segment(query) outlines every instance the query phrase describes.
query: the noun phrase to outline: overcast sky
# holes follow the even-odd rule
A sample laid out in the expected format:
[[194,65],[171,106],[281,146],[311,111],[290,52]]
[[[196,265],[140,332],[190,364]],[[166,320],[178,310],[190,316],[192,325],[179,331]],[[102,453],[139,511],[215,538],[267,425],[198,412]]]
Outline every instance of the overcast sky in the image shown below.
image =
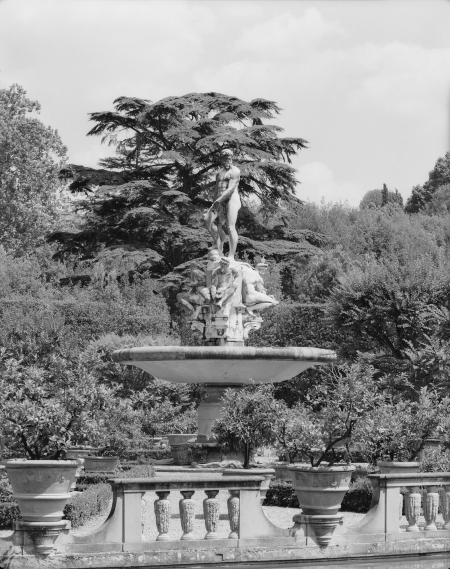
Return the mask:
[[450,1],[446,0],[164,0],[0,0],[0,89],[19,82],[42,106],[41,120],[57,129],[68,148],[70,162],[96,167],[98,159],[113,153],[95,137],[87,137],[89,112],[111,110],[113,100],[121,95],[142,97],[154,101],[167,96],[197,92],[216,91],[248,100],[259,97],[276,101],[283,110],[277,121],[288,136],[300,136],[310,142],[294,161],[299,177],[298,196],[313,201],[346,201],[356,206],[367,191],[387,184],[389,189],[397,188],[406,199],[413,185],[424,182],[437,159],[449,149],[450,55]]

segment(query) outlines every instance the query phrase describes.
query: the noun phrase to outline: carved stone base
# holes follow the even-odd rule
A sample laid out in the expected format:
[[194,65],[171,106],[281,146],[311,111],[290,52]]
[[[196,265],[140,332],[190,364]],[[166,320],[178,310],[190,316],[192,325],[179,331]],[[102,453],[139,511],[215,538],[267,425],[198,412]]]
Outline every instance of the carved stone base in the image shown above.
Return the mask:
[[[330,543],[334,531],[338,524],[342,523],[343,514],[323,515],[308,515],[298,514],[293,517],[293,520],[296,524],[293,529],[299,529],[299,527],[304,526],[311,528],[314,535],[315,535],[318,545],[325,547]],[[306,530],[307,535],[310,535],[310,531]]]
[[53,552],[55,542],[63,529],[70,529],[70,522],[64,520],[60,522],[50,522],[47,524],[43,524],[39,522],[29,522],[17,521],[15,524],[15,529],[18,530],[26,531],[32,540],[36,553],[43,556],[48,556]]

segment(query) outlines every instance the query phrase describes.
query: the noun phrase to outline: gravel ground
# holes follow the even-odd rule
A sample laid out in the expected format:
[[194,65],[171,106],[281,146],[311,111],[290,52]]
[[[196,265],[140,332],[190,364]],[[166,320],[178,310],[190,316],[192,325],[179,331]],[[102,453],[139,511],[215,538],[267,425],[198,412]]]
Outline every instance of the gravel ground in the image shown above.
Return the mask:
[[[144,495],[142,502],[143,534],[146,540],[155,540],[158,534],[156,526],[153,504],[157,497],[154,492],[149,492]],[[292,519],[295,514],[299,513],[299,509],[264,506],[264,511],[268,519],[277,526],[284,528],[292,527],[293,523]],[[205,496],[203,492],[197,491],[193,497],[195,501],[195,514],[194,534],[197,539],[202,539],[206,532],[203,513],[203,500]],[[227,499],[229,495],[227,491],[223,489],[217,496],[220,503],[220,512],[218,534],[220,538],[227,538],[230,532],[227,510]],[[182,497],[179,492],[171,492],[170,497],[172,505],[172,511],[170,529],[170,534],[173,539],[178,539],[182,533],[178,504]],[[74,535],[85,535],[90,533],[100,526],[107,517],[107,513],[90,520],[84,525],[79,528],[72,530]],[[343,512],[345,525],[351,526],[363,518],[365,514],[349,512]]]

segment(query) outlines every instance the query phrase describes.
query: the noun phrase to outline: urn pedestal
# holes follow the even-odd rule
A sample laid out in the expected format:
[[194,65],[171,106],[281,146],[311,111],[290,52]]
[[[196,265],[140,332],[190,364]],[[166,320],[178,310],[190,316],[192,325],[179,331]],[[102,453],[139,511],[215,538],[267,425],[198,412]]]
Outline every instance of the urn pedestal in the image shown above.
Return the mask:
[[341,522],[343,515],[338,513],[345,493],[348,491],[352,473],[355,469],[354,465],[325,466],[313,467],[307,464],[298,464],[288,466],[292,479],[293,487],[298,499],[302,514],[293,516],[297,526],[305,525],[312,529],[319,545],[324,546],[329,544],[336,526]]

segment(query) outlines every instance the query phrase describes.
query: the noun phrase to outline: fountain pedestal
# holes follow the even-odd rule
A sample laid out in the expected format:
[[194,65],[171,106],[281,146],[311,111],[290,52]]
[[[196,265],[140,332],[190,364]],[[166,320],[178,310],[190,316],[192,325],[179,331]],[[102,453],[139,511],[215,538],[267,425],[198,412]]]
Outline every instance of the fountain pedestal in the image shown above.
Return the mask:
[[[238,384],[224,384],[220,385],[207,383],[203,385],[206,392],[206,398],[199,404],[198,411],[198,437],[196,442],[189,445],[191,449],[194,462],[199,463],[220,462],[225,459],[219,445],[211,437],[211,431],[214,420],[220,416],[221,404],[221,399],[226,389],[230,388],[237,389],[243,387]],[[242,460],[241,456],[234,453],[232,457],[227,455],[227,460]]]
[[242,387],[242,385],[236,384],[225,384],[219,385],[206,383],[204,386],[207,396],[199,405],[198,410],[198,437],[197,442],[211,442],[211,430],[213,421],[220,416],[221,403],[221,399],[226,389],[230,388],[237,389]]

